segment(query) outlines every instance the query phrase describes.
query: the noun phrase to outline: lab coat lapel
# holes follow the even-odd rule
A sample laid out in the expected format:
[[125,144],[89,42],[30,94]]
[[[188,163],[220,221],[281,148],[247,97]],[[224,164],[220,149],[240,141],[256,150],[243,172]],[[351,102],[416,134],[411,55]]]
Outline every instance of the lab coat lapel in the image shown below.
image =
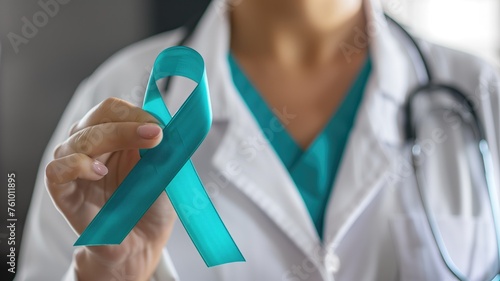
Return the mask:
[[382,124],[381,118],[376,118],[375,121],[371,120],[371,116],[369,107],[377,105],[370,104],[376,99],[375,95],[379,95],[371,84],[365,94],[367,95],[358,113],[355,126],[351,132],[336,179],[328,205],[325,216],[325,244],[329,248],[335,248],[356,219],[377,193],[383,185],[383,180],[390,171],[392,164],[385,150],[384,145],[377,137],[372,126],[371,122]]
[[[237,91],[233,83],[227,59],[229,52],[229,25],[223,4],[217,1],[211,4],[195,32],[189,45],[200,52],[205,59],[213,109],[214,125],[220,122],[227,122],[227,129],[212,159],[213,166],[230,182],[251,200],[312,260],[315,252],[319,247],[319,238],[305,205],[289,174],[263,134],[259,126]],[[182,91],[181,83],[174,84],[172,91]],[[175,104],[181,104],[183,99],[180,95],[176,95],[177,101],[169,101]],[[269,126],[271,134],[273,127]]]
[[[188,45],[199,51],[205,57],[215,123],[222,121],[228,123],[228,128],[213,156],[212,161],[215,168],[269,217],[318,267],[322,268],[317,254],[321,251],[321,243],[303,201],[287,171],[264,136],[261,130],[234,87],[227,61],[227,55],[229,51],[229,25],[223,4],[216,1],[210,5]],[[397,121],[399,109],[412,82],[408,77],[415,76],[404,50],[391,35],[377,0],[366,0],[365,6],[371,32],[369,36],[371,57],[374,66],[356,122],[350,136],[325,217],[325,244],[328,248],[335,247],[340,241],[355,220],[381,188],[386,176],[390,171],[391,159],[385,149],[386,144],[401,144],[402,140],[400,127]],[[184,99],[181,95],[174,95],[174,104],[181,104]],[[182,91],[181,83],[174,83],[172,91]]]
[[367,85],[362,103],[348,142],[325,215],[325,244],[328,249],[335,249],[343,238],[356,219],[370,203],[384,185],[394,169],[396,159],[392,155],[394,148],[403,145],[402,127],[400,122],[403,103],[409,90],[416,82],[416,76],[406,51],[393,35],[384,16],[378,1],[365,1],[365,12],[367,16],[370,45],[370,54],[373,64],[371,76]]
[[213,159],[214,166],[231,182],[270,218],[304,253],[312,259],[320,244],[317,233],[304,203],[288,172],[268,142],[258,125],[235,89],[227,89],[232,92],[231,111],[232,119],[225,135]]

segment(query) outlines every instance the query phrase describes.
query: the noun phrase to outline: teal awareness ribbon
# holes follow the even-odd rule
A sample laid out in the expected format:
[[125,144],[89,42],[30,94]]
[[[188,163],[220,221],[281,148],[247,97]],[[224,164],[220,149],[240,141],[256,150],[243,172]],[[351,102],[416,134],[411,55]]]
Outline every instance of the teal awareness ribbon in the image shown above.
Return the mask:
[[[206,136],[211,126],[212,116],[207,78],[203,58],[193,49],[181,45],[163,50],[155,61],[146,91],[143,108],[159,120],[163,129],[163,139],[157,147],[140,151],[141,158],[96,216],[86,228],[74,245],[103,245],[120,244],[159,196],[165,190],[181,222],[207,266],[214,266],[226,263],[245,260],[215,209],[196,172],[190,158]],[[176,114],[172,117],[163,101],[161,94],[157,86],[157,81],[170,76],[181,76],[192,80],[198,84]]]

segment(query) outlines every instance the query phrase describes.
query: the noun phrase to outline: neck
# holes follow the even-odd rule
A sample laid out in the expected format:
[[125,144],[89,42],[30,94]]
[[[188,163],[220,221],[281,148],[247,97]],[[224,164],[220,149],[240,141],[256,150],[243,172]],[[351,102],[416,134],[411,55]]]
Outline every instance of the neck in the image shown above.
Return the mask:
[[339,46],[341,42],[351,43],[354,39],[356,27],[365,30],[366,22],[362,7],[362,0],[242,0],[231,9],[231,49],[238,56],[271,59],[285,65],[294,66],[308,66],[328,63],[342,55]]

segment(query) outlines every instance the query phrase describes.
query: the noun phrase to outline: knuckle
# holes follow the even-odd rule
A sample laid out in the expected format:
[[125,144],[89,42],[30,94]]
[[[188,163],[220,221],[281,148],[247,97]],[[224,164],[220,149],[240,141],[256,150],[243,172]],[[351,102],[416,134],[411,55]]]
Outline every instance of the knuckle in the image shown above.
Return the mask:
[[90,135],[93,127],[90,127],[83,130],[76,134],[75,139],[75,144],[84,143],[88,142],[89,138]]
[[112,107],[117,104],[122,103],[122,100],[115,97],[109,97],[100,103],[99,108],[106,109],[108,109]]
[[86,161],[87,157],[85,154],[79,153],[74,153],[70,159],[73,164],[73,166],[79,166],[82,162]]
[[74,152],[81,153],[88,155],[92,154],[92,152],[95,152],[96,148],[101,147],[107,143],[115,141],[117,132],[119,132],[117,123],[105,123],[86,128],[76,133],[73,137],[72,146]]
[[45,176],[50,179],[52,178],[53,174],[53,166],[52,168],[53,164],[53,161],[49,163],[45,166]]
[[46,166],[45,171],[45,176],[47,180],[47,184],[49,187],[55,184],[58,184],[62,182],[64,174],[63,175],[64,170],[58,162],[52,161]]
[[122,141],[130,138],[129,130],[130,130],[129,126],[118,125],[115,129],[115,133],[113,135],[115,139],[116,142],[120,142]]
[[79,122],[75,122],[70,128],[69,132],[69,136],[70,136],[77,132],[78,130],[78,128]]
[[91,142],[91,137],[93,133],[94,129],[94,127],[90,127],[80,131],[74,135],[74,140],[73,142],[74,150],[78,152],[85,153],[89,153],[92,149],[93,146]]
[[53,182],[53,180],[46,175],[45,178],[45,185],[47,190],[50,197],[54,199],[54,203],[55,203],[57,196],[57,190],[56,186],[57,184]]
[[135,107],[131,104],[121,99],[114,97],[112,97],[105,100],[102,107],[103,115],[108,116],[113,116],[119,120],[123,121],[131,118],[131,110]]
[[64,158],[61,164],[65,166],[67,168],[74,172],[81,168],[83,162],[84,164],[85,160],[86,162],[87,156],[81,153],[75,153],[68,157]]
[[115,123],[110,122],[106,122],[99,125],[99,132],[102,136],[103,138],[105,134],[106,135],[112,134],[116,126]]
[[58,144],[53,151],[53,158],[55,159],[59,158],[60,154],[61,156],[62,144]]
[[45,174],[48,183],[53,184],[60,184],[66,181],[74,179],[79,173],[83,166],[83,162],[85,162],[86,158],[83,154],[76,153],[66,157],[56,160],[52,161],[46,166],[45,170]]

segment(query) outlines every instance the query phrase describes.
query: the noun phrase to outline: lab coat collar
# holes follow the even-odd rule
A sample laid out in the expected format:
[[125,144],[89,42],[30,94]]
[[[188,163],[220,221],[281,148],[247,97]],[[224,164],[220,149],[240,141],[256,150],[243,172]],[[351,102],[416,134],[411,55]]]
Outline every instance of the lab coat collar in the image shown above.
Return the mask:
[[379,0],[364,0],[365,10],[365,14],[367,18],[367,30],[370,48],[370,53],[373,63],[373,74],[380,94],[398,104],[404,103],[409,86],[406,77],[411,76],[412,68],[411,62],[404,47],[400,42],[401,40],[400,36],[396,36],[385,16],[381,4]]
[[[213,156],[212,162],[218,173],[224,176],[266,214],[308,257],[312,257],[319,249],[320,241],[306,207],[286,169],[266,139],[234,85],[227,58],[230,50],[230,29],[227,11],[231,6],[223,1],[214,1],[209,6],[193,35],[188,45],[200,52],[205,59],[212,103],[214,125],[218,123],[228,123],[226,132]],[[318,263],[316,267],[321,268]]]
[[[229,23],[227,11],[231,6],[222,1],[213,1],[187,44],[200,52],[205,59],[211,95],[214,123],[227,122],[228,128],[212,159],[214,166],[231,182],[255,204],[321,269],[321,261],[317,259],[318,251],[322,246],[306,207],[286,169],[263,135],[259,126],[242,100],[233,83],[227,60],[229,49]],[[405,98],[407,90],[409,71],[408,61],[403,50],[390,32],[378,0],[365,0],[365,5],[369,26],[370,51],[373,64],[371,76],[360,111],[351,138],[363,142],[359,144],[349,141],[334,190],[336,199],[330,201],[326,218],[334,222],[325,226],[327,233],[327,245],[340,240],[355,218],[377,191],[381,180],[389,168],[389,159],[383,149],[385,143],[397,143],[401,141],[400,129],[396,121],[398,109]],[[357,172],[348,172],[354,164]],[[358,144],[366,151],[356,151]],[[348,192],[353,183],[355,192]],[[176,91],[175,82],[172,91]],[[227,173],[228,169],[234,173]]]
[[[363,35],[368,37],[372,62],[372,77],[375,81],[377,90],[373,93],[399,106],[404,103],[409,87],[415,81],[410,81],[405,77],[412,77],[413,73],[411,63],[404,48],[400,42],[399,36],[394,36],[387,21],[384,16],[383,10],[379,0],[364,0],[364,6],[368,24],[368,34]],[[188,43],[188,45],[200,52],[205,59],[211,96],[214,122],[233,118],[227,109],[231,106],[228,102],[228,86],[233,84],[229,68],[227,64],[227,57],[230,45],[230,29],[228,12],[238,1],[233,4],[226,0],[215,0],[210,4]],[[387,143],[397,144],[401,142],[400,123],[395,126],[377,126],[377,136]],[[378,110],[373,117],[372,122],[378,124],[384,124],[385,118],[397,118],[393,116],[385,116]],[[179,100],[173,102],[180,105],[186,97],[177,95]],[[356,48],[366,48],[366,46],[350,46]]]
[[325,221],[324,246],[327,251],[335,251],[353,224],[392,176],[397,173],[395,153],[404,144],[402,108],[410,89],[416,85],[417,77],[407,51],[399,41],[399,36],[395,34],[385,17],[379,0],[366,0],[364,4],[368,23],[368,34],[371,58],[373,63],[372,71],[357,118],[349,139],[325,215]]
[[[227,104],[228,89],[227,85],[232,84],[231,76],[227,64],[227,57],[229,50],[229,23],[227,15],[226,17],[228,7],[224,0],[214,0],[208,5],[207,9],[188,40],[185,45],[189,46],[199,52],[204,59],[209,87],[213,118],[214,122],[229,120],[234,117],[229,114],[228,110],[231,105]],[[186,93],[186,88],[191,86],[182,80],[174,80],[169,91],[176,94],[166,94],[166,99],[167,103],[172,110],[180,107],[190,93]]]

